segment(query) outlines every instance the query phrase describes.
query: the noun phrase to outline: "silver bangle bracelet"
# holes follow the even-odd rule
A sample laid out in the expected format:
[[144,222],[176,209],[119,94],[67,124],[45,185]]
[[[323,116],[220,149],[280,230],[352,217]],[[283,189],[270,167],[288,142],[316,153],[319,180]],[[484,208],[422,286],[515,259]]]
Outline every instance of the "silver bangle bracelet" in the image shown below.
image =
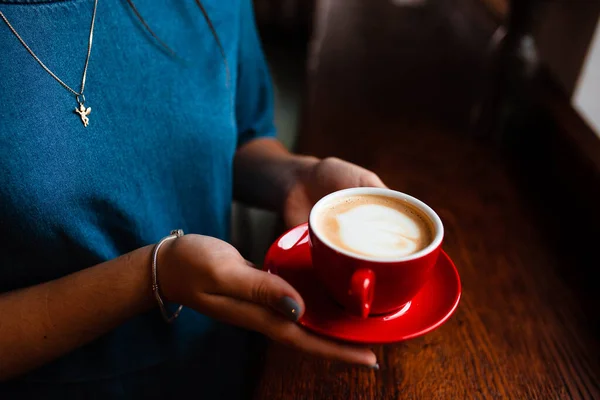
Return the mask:
[[170,316],[166,308],[165,303],[160,294],[157,273],[157,258],[159,250],[165,242],[178,238],[184,235],[183,230],[179,229],[170,231],[170,235],[163,238],[155,245],[152,255],[152,290],[158,304],[163,319],[168,323],[172,323],[180,314],[183,307],[181,304],[176,311]]

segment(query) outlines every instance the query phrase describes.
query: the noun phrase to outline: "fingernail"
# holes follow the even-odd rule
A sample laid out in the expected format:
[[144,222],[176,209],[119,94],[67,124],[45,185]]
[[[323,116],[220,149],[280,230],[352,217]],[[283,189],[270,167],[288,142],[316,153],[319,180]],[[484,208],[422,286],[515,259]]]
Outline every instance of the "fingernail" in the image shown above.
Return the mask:
[[380,368],[378,363],[376,363],[370,366],[367,367],[370,369],[375,370],[379,370]]
[[279,311],[283,313],[287,318],[294,322],[298,321],[300,314],[300,307],[295,300],[288,296],[283,296],[279,302],[278,307]]

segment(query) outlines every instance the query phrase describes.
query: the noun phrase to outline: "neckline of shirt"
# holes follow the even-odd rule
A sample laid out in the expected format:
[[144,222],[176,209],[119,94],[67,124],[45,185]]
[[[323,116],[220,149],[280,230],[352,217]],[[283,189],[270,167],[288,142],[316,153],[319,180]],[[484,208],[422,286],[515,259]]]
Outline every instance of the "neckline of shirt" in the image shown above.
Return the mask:
[[75,2],[79,0],[0,0],[0,4],[13,5],[40,5],[45,4],[66,3]]

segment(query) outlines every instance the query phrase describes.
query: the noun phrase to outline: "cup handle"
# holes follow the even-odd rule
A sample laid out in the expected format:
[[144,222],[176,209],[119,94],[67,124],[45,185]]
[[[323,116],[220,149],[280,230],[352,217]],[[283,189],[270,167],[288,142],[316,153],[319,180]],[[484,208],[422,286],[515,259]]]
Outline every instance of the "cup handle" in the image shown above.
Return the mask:
[[356,270],[351,277],[350,284],[349,294],[352,299],[352,309],[350,310],[353,314],[360,315],[363,319],[368,317],[373,299],[374,288],[375,284],[375,275],[373,271],[365,268]]

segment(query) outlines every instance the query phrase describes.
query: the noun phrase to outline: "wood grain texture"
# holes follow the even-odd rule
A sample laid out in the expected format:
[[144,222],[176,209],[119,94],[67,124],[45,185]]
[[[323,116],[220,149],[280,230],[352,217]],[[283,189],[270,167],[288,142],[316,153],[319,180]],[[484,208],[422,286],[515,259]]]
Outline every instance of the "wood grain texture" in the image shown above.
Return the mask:
[[263,371],[254,398],[264,399],[600,399],[600,346],[595,323],[598,313],[594,307],[584,307],[582,299],[599,298],[582,296],[563,274],[600,262],[595,258],[563,256],[581,250],[573,240],[559,240],[569,232],[558,232],[550,242],[544,230],[553,225],[549,215],[541,225],[536,208],[519,176],[524,176],[504,153],[466,133],[481,57],[493,29],[482,27],[475,12],[459,8],[466,3],[459,0],[430,1],[418,8],[398,7],[384,0],[319,0],[316,7],[315,28],[309,62],[307,99],[298,151],[322,157],[338,156],[376,171],[389,186],[422,199],[438,212],[446,227],[445,250],[455,262],[462,278],[463,296],[456,313],[445,325],[419,339],[375,348],[381,368],[380,372],[318,360],[273,343],[267,349]]

